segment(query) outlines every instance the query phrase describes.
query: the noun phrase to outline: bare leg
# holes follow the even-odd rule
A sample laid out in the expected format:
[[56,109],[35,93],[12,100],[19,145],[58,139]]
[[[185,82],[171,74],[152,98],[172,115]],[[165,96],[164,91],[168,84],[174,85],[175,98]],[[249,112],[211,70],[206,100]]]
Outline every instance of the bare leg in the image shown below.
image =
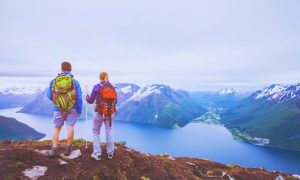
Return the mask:
[[61,127],[57,128],[58,127],[55,127],[54,132],[52,136],[52,145],[53,147],[57,147],[58,142],[59,138],[60,130],[61,132]]
[[74,126],[67,126],[68,131],[67,140],[67,146],[71,146],[73,144],[74,134]]

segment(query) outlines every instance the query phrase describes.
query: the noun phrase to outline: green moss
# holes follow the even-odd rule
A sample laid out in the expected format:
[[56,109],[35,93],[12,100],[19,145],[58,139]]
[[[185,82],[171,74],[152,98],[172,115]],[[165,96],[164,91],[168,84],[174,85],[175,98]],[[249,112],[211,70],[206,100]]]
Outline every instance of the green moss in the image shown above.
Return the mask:
[[100,180],[100,178],[96,175],[91,178],[94,180]]
[[17,169],[24,166],[24,163],[22,162],[17,162],[16,161],[15,166]]
[[143,176],[142,177],[141,175],[140,180],[150,180],[150,178]]
[[227,167],[234,168],[238,166],[234,164],[227,164]]
[[[76,139],[73,141],[73,143],[76,147],[77,146],[84,146],[86,142],[84,139],[80,138]],[[88,144],[92,143],[88,141]]]
[[127,175],[126,171],[121,170],[123,169],[118,168],[117,171],[117,177],[121,180],[127,180]]
[[212,171],[207,171],[207,173],[205,174],[209,175],[213,175],[215,173]]
[[119,141],[114,143],[117,145],[121,145],[125,146],[126,145],[126,141]]
[[9,176],[4,178],[4,180],[15,180],[16,179],[15,175],[11,175]]

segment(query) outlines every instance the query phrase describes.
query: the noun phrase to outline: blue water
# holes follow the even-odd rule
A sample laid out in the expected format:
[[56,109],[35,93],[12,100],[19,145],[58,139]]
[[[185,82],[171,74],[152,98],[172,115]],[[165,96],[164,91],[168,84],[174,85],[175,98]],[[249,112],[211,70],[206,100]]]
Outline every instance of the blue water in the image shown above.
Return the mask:
[[[197,157],[227,164],[237,164],[246,167],[263,167],[270,171],[277,170],[294,174],[300,174],[300,152],[290,151],[273,148],[269,148],[248,144],[234,140],[230,132],[224,127],[217,125],[211,125],[199,123],[192,123],[181,129],[168,129],[144,124],[115,122],[113,126],[114,130],[114,136],[116,141],[126,141],[126,145],[142,152],[153,154],[160,154],[165,152],[173,156]],[[13,117],[22,122],[47,135],[44,139],[50,139],[53,128],[52,120],[51,117],[38,116],[20,113],[14,113],[19,109],[13,108],[15,109],[8,109],[0,110],[0,114],[9,117]],[[85,121],[78,121],[75,130],[75,138],[83,138],[91,140],[92,136],[92,122],[90,119],[86,130]],[[66,130],[64,129],[61,135],[62,139],[66,137]],[[104,139],[104,133],[101,134],[103,141]]]

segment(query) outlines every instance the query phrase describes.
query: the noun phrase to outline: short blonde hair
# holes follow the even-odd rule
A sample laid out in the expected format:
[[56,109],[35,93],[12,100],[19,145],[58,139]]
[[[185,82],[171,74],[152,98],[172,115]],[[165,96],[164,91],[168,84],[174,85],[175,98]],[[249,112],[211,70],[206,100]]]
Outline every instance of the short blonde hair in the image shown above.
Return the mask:
[[107,81],[109,81],[108,74],[107,72],[101,72],[99,76],[101,81],[109,82]]

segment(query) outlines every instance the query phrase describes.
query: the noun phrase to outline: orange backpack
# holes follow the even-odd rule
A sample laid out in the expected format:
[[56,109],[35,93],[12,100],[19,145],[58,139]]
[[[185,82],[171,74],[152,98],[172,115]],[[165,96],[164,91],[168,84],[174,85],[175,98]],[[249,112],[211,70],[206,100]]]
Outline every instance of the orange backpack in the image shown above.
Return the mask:
[[112,120],[111,115],[115,113],[116,111],[116,106],[115,108],[117,101],[117,94],[115,88],[110,84],[107,83],[103,85],[102,84],[100,90],[101,104],[98,109],[98,111],[101,115],[105,116],[109,116],[109,125],[111,128],[112,124]]

